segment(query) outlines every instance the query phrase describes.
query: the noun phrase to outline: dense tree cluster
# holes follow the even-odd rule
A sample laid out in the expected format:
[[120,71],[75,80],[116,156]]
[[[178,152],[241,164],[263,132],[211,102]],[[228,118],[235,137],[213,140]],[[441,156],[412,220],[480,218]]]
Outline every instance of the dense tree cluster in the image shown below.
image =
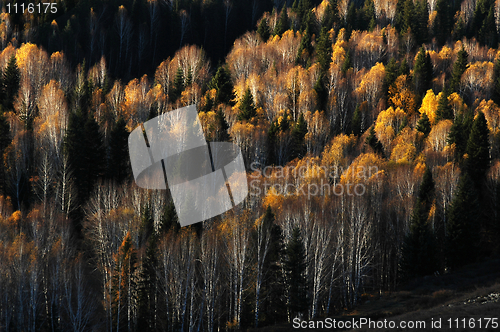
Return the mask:
[[[0,315],[0,328],[10,330],[200,331],[227,330],[289,322],[296,316],[316,318],[358,305],[362,293],[392,290],[406,280],[453,270],[500,252],[500,54],[497,49],[500,8],[498,1],[350,0],[249,2],[223,1],[149,1],[126,2],[63,1],[67,14],[60,17],[0,14],[0,156]],[[242,148],[251,195],[232,211],[192,226],[180,229],[170,192],[138,189],[132,179],[127,148],[127,135],[141,123],[171,110],[196,103],[205,136],[209,141],[231,141]],[[163,42],[159,27],[171,39]]]

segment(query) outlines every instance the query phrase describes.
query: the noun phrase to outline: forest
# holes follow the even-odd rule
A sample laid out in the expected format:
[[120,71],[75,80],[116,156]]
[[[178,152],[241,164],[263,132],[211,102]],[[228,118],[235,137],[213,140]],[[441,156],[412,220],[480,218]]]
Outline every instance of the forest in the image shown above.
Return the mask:
[[[243,330],[290,322],[296,317],[307,319],[326,317],[359,305],[362,294],[391,291],[416,278],[444,275],[472,263],[500,257],[500,211],[500,0],[332,0],[316,1],[157,0],[57,1],[57,14],[8,13],[3,1],[0,23],[0,331],[188,331]],[[241,148],[247,172],[249,195],[241,205],[217,217],[188,227],[180,227],[169,190],[143,190],[134,183],[128,152],[128,134],[145,121],[175,109],[195,104],[207,141],[231,141]],[[354,188],[354,192],[337,192],[334,188]]]

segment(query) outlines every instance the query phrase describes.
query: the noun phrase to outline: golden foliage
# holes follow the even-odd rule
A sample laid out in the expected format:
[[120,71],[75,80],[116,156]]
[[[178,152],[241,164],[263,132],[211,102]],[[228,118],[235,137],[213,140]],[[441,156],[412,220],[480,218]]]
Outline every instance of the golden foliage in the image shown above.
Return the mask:
[[441,92],[437,97],[434,93],[432,89],[429,89],[424,97],[422,101],[422,104],[419,110],[420,113],[423,114],[425,113],[428,117],[432,125],[434,125],[436,120],[436,113],[438,106],[438,101],[441,94]]

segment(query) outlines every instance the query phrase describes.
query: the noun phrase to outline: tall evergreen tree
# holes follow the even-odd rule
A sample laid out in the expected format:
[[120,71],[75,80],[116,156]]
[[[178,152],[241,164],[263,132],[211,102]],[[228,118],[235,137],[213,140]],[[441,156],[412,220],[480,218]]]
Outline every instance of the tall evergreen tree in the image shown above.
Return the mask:
[[461,162],[466,150],[469,135],[472,127],[473,121],[473,110],[469,110],[458,114],[454,121],[449,133],[447,141],[449,145],[455,144],[455,159],[457,162]]
[[121,116],[113,127],[110,133],[109,146],[109,154],[108,177],[115,179],[119,183],[123,182],[126,179],[130,172],[128,148],[128,139],[129,133],[126,127],[125,121]]
[[309,305],[307,281],[305,274],[307,265],[305,251],[300,229],[297,227],[293,229],[291,238],[286,246],[285,253],[284,267],[286,279],[287,293],[288,300],[287,305],[289,312],[289,317],[293,318],[301,313],[305,314]]
[[466,264],[474,262],[477,258],[479,243],[479,225],[478,223],[479,207],[474,183],[466,171],[462,176],[459,181],[455,196],[447,213],[448,215],[446,227],[447,231],[446,250],[446,254],[447,264],[449,268],[454,269]]
[[6,186],[5,177],[4,156],[4,152],[11,142],[10,127],[6,119],[1,105],[0,106],[0,166],[1,164],[0,171],[0,195],[6,195],[6,191],[5,184]]
[[177,233],[179,231],[180,227],[180,226],[176,212],[174,203],[171,201],[164,205],[163,212],[161,216],[160,223],[161,223],[160,228],[161,233],[165,233],[171,230],[172,230]]
[[12,55],[3,74],[2,84],[1,88],[4,99],[3,100],[3,105],[6,110],[13,110],[13,103],[16,97],[20,87],[20,72],[14,55]]
[[456,62],[454,64],[449,89],[450,94],[454,92],[457,92],[459,87],[461,78],[463,74],[467,68],[468,64],[468,54],[464,48],[463,49],[463,45],[461,49],[458,53]]
[[375,126],[371,126],[369,134],[366,139],[366,144],[368,144],[374,151],[374,152],[379,154],[382,156],[384,156],[383,146],[381,142],[378,139],[375,132],[374,127]]
[[431,124],[429,119],[426,113],[422,113],[416,127],[416,130],[423,133],[425,138],[426,137],[429,135],[429,134],[431,130]]
[[159,328],[156,319],[158,315],[158,310],[157,306],[158,302],[158,287],[159,289],[157,274],[158,261],[157,256],[157,235],[153,234],[148,241],[146,251],[146,255],[142,262],[142,267],[138,284],[138,311],[137,326],[141,328],[144,331],[157,331]]
[[286,3],[285,3],[281,11],[278,21],[275,26],[274,35],[282,36],[283,33],[289,29],[289,22],[287,10]]
[[360,109],[360,105],[358,104],[355,109],[352,120],[351,121],[351,133],[357,136],[361,134],[362,120],[362,112]]
[[466,151],[467,157],[465,161],[465,169],[472,179],[477,184],[485,179],[487,170],[490,164],[489,139],[489,130],[487,126],[487,122],[483,113],[479,112],[474,121],[467,144]]
[[271,324],[275,324],[286,319],[286,304],[283,286],[284,282],[281,263],[284,253],[284,249],[282,232],[280,226],[275,223],[275,216],[270,206],[268,206],[263,219],[263,227],[269,232],[270,236],[268,253],[263,265],[263,273],[264,275],[261,292],[261,315],[262,321]]
[[254,104],[253,97],[251,92],[249,88],[247,87],[244,94],[239,106],[239,112],[237,118],[240,121],[247,121],[253,118],[257,115],[256,108]]
[[492,100],[498,105],[500,105],[500,56],[495,62],[494,66],[493,79],[493,87]]
[[293,148],[292,151],[292,159],[297,158],[301,158],[307,153],[305,142],[305,136],[308,131],[306,122],[302,113],[301,113],[297,122],[293,128],[292,131]]
[[323,76],[328,70],[330,65],[332,49],[331,42],[328,30],[324,26],[321,30],[316,46],[316,55],[317,61],[320,66]]
[[436,117],[438,121],[444,119],[448,119],[453,120],[454,116],[453,111],[449,103],[448,97],[449,97],[448,89],[445,89],[442,93],[438,100],[438,107],[436,111]]
[[173,82],[173,86],[172,86],[170,99],[173,101],[177,100],[181,95],[181,94],[185,87],[184,84],[184,73],[180,65],[177,69],[175,77]]
[[447,39],[451,36],[451,30],[453,27],[453,18],[454,12],[452,8],[452,4],[447,0],[438,0],[436,6],[436,12],[437,12],[434,25],[434,33],[438,41],[441,45],[445,43]]
[[229,70],[226,66],[220,66],[217,71],[215,75],[212,79],[209,85],[209,89],[216,89],[216,95],[215,100],[216,104],[223,103],[229,105],[233,105],[234,98],[235,98],[233,90],[233,85],[231,79],[231,74]]
[[269,26],[266,18],[262,18],[260,22],[258,27],[257,32],[263,42],[267,42],[270,36],[271,35]]
[[416,91],[420,97],[430,88],[432,80],[433,72],[433,68],[430,56],[426,51],[424,47],[422,46],[417,57],[414,68],[413,79]]

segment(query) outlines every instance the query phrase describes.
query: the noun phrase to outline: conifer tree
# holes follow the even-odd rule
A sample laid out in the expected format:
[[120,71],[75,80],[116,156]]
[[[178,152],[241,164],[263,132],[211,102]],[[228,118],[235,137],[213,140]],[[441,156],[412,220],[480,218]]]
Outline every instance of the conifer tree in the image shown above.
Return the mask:
[[225,66],[220,66],[217,71],[215,75],[212,79],[209,85],[209,89],[216,89],[216,96],[215,100],[216,104],[223,103],[228,105],[232,105],[235,97],[233,90],[233,85],[231,79],[231,75],[229,69]]
[[267,42],[270,36],[271,35],[269,26],[266,18],[263,18],[260,22],[258,27],[257,32],[263,42]]
[[453,17],[454,13],[450,1],[446,0],[438,0],[436,6],[436,12],[437,12],[434,25],[434,31],[438,41],[441,45],[444,44],[451,34],[450,33],[453,26]]
[[297,52],[296,63],[300,63],[301,64],[305,67],[307,67],[307,63],[310,62],[310,57],[313,50],[311,43],[311,36],[309,26],[304,32]]
[[121,116],[113,127],[110,133],[109,146],[109,153],[110,153],[108,169],[108,177],[115,179],[119,183],[123,182],[129,174],[129,167],[128,140],[129,133],[126,127],[125,121]]
[[383,146],[377,137],[374,128],[375,127],[371,125],[369,134],[366,139],[366,144],[368,144],[374,151],[374,152],[379,154],[384,157]]
[[301,113],[297,122],[293,128],[292,131],[293,148],[292,153],[292,159],[297,158],[302,158],[306,154],[305,137],[308,131],[306,122],[302,113]]
[[216,113],[216,119],[219,123],[220,133],[219,131],[218,137],[218,141],[229,141],[231,138],[229,134],[229,129],[230,129],[229,125],[226,120],[223,112],[219,109]]
[[2,84],[1,88],[4,99],[3,100],[3,105],[6,110],[13,110],[13,103],[16,97],[20,87],[20,72],[14,55],[12,55],[3,74]]
[[467,68],[468,64],[468,54],[464,48],[463,49],[463,45],[460,51],[459,51],[457,55],[457,59],[453,67],[452,75],[449,88],[449,93],[457,92],[460,84],[461,77]]
[[309,302],[308,297],[308,292],[307,281],[305,273],[307,264],[304,246],[300,229],[297,227],[293,229],[291,238],[286,246],[285,253],[284,267],[286,279],[287,293],[287,306],[289,313],[289,317],[294,318],[300,313],[305,313],[308,307]]
[[416,127],[416,130],[423,133],[425,138],[426,137],[429,135],[429,134],[431,130],[431,124],[429,119],[426,113],[422,113]]
[[289,22],[287,10],[286,3],[285,3],[281,11],[278,21],[275,26],[274,35],[282,36],[283,33],[289,29]]
[[320,66],[323,76],[328,70],[330,65],[331,59],[331,55],[332,49],[330,37],[327,29],[324,26],[321,30],[316,46],[316,55],[317,61]]
[[447,143],[451,145],[455,143],[455,159],[457,162],[461,162],[466,150],[469,135],[472,127],[473,119],[473,111],[469,110],[459,114],[455,119],[448,135]]
[[413,79],[415,86],[415,88],[419,96],[422,96],[430,87],[432,81],[433,69],[432,63],[430,57],[430,55],[426,52],[424,47],[422,46],[416,60],[414,68]]
[[355,109],[351,123],[351,133],[357,136],[361,134],[361,128],[362,116],[360,108],[360,105],[358,104]]
[[493,87],[492,100],[498,105],[500,105],[500,56],[495,62],[494,66],[493,79]]
[[262,320],[268,323],[274,323],[282,321],[286,318],[286,305],[283,286],[284,282],[281,263],[284,253],[284,249],[282,232],[280,226],[275,223],[275,216],[270,206],[268,206],[263,219],[263,227],[270,233],[270,240],[268,253],[264,262],[263,271],[264,275],[261,292],[261,315]]
[[479,241],[479,226],[478,221],[479,209],[477,197],[477,192],[473,181],[466,171],[460,179],[457,187],[455,196],[447,213],[448,217],[446,228],[447,232],[446,247],[446,252],[447,266],[452,269],[474,262],[477,256]]
[[247,121],[253,118],[257,115],[256,108],[254,104],[253,97],[251,92],[249,88],[247,87],[244,94],[239,106],[239,112],[237,118],[240,121]]
[[6,195],[5,180],[4,154],[5,151],[11,142],[10,127],[6,119],[1,105],[0,106],[0,166],[1,164],[0,171],[0,195]]
[[385,67],[384,88],[384,91],[387,98],[389,88],[396,80],[398,76],[398,73],[399,67],[395,59],[396,58],[391,58],[388,63]]
[[436,118],[438,121],[444,119],[448,119],[453,120],[454,116],[453,111],[450,105],[449,104],[448,98],[449,94],[447,89],[445,89],[439,98],[438,102],[438,106],[436,112]]
[[171,90],[171,94],[170,98],[174,101],[178,99],[181,95],[181,94],[185,87],[184,84],[184,73],[181,67],[179,66],[176,73],[173,83],[173,86]]
[[148,241],[146,251],[146,255],[142,262],[142,268],[140,274],[138,286],[138,311],[137,326],[146,331],[156,331],[158,328],[156,322],[156,318],[158,314],[157,310],[158,294],[158,286],[157,269],[158,265],[157,252],[157,235],[153,234]]
[[177,216],[174,203],[171,201],[167,203],[166,203],[163,209],[163,212],[160,221],[161,225],[159,230],[163,233],[165,233],[171,230],[172,230],[176,233],[179,231],[180,227]]
[[485,179],[487,168],[488,170],[490,162],[489,141],[489,131],[485,117],[483,113],[479,112],[474,121],[467,144],[466,151],[467,157],[465,161],[465,169],[472,179],[477,184]]
[[409,233],[405,237],[402,250],[403,254],[402,268],[403,278],[409,278],[431,274],[438,269],[438,262],[436,257],[437,247],[435,240],[435,235],[428,222],[428,217],[434,198],[435,184],[430,170],[427,166],[418,193],[417,202],[414,209]]

